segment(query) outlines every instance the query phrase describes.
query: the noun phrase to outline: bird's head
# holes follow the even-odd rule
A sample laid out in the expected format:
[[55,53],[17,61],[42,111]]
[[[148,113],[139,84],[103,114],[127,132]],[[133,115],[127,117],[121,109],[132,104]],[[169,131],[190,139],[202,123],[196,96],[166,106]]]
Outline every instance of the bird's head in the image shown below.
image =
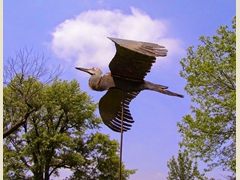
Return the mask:
[[96,67],[92,68],[87,68],[75,67],[76,69],[89,73],[91,75],[101,75],[102,73],[102,71],[98,68],[94,68]]

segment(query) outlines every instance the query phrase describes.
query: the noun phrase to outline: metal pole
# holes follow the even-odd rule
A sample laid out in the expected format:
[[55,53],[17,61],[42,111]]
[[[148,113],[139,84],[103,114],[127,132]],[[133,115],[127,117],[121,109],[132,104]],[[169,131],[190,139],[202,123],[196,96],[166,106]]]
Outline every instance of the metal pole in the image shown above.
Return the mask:
[[123,139],[123,126],[124,112],[124,91],[122,91],[122,105],[121,120],[121,131],[120,146],[120,155],[119,170],[119,180],[122,180],[122,153]]

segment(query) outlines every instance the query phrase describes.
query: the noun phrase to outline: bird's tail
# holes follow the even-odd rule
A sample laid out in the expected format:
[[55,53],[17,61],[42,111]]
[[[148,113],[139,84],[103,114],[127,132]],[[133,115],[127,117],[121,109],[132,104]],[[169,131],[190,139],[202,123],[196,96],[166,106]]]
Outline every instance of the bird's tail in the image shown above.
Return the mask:
[[146,81],[145,80],[146,89],[147,89],[159,92],[165,94],[172,96],[175,96],[183,98],[184,96],[180,94],[173,92],[172,92],[168,90],[165,90],[169,87],[166,86],[154,84],[150,82]]

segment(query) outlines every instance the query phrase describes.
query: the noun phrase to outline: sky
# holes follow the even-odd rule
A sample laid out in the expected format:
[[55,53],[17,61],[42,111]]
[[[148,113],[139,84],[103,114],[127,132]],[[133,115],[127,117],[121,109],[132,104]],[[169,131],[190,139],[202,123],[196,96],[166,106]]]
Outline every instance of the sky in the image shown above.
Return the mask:
[[[8,0],[3,2],[3,18],[4,22],[3,29],[3,51],[4,59],[15,56],[15,52],[24,47],[33,48],[34,52],[43,53],[49,57],[49,67],[56,67],[60,64],[65,73],[60,78],[70,80],[74,78],[80,83],[81,89],[89,94],[96,103],[106,92],[91,91],[88,87],[89,74],[75,70],[75,66],[86,67],[100,67],[104,73],[109,72],[108,65],[115,53],[115,45],[106,37],[113,37],[157,43],[164,46],[168,49],[168,56],[158,59],[145,79],[154,83],[168,86],[169,90],[185,95],[184,99],[173,97],[150,91],[142,91],[130,104],[131,113],[135,121],[131,130],[124,134],[123,149],[123,160],[127,169],[139,169],[129,180],[165,180],[168,172],[167,163],[174,154],[175,158],[179,150],[178,144],[181,140],[177,125],[185,115],[190,113],[191,98],[184,90],[186,82],[179,74],[181,69],[180,60],[185,57],[187,48],[192,45],[196,48],[200,43],[199,36],[213,36],[221,24],[231,26],[231,21],[236,13],[236,0],[200,0],[178,0],[174,1],[158,0],[131,0],[127,1],[115,0],[71,0],[67,1],[59,0],[23,0],[19,1]],[[103,126],[100,133],[109,134],[112,139],[120,140],[120,135]],[[217,169],[205,175],[211,177],[223,179],[225,173]],[[63,169],[59,177],[63,178],[71,173]],[[204,163],[199,162],[201,170],[206,167]],[[96,114],[99,114],[97,109]]]

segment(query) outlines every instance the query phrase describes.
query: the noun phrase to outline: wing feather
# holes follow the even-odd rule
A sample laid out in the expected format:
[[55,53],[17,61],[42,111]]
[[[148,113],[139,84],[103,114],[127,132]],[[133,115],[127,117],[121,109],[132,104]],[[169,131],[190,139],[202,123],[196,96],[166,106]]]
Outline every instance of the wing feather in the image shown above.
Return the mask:
[[156,57],[160,56],[163,57],[167,55],[167,49],[163,46],[157,44],[137,41],[127,40],[115,38],[108,38],[110,39],[115,43],[116,49],[117,50],[115,55],[109,65],[109,68],[113,76],[119,77],[119,76],[133,79],[138,81],[142,81],[148,72],[150,72],[153,63],[155,63]]
[[[113,88],[112,88],[107,91],[107,93],[100,99],[99,104],[99,109],[101,117],[105,125],[106,125],[111,129],[114,131],[119,132],[121,131],[121,124],[122,104],[122,95],[123,91],[119,89]],[[129,109],[129,105],[132,99],[133,99],[140,93],[138,92],[124,92],[124,108],[123,127],[123,131],[131,130],[130,129],[131,127],[134,122]]]

